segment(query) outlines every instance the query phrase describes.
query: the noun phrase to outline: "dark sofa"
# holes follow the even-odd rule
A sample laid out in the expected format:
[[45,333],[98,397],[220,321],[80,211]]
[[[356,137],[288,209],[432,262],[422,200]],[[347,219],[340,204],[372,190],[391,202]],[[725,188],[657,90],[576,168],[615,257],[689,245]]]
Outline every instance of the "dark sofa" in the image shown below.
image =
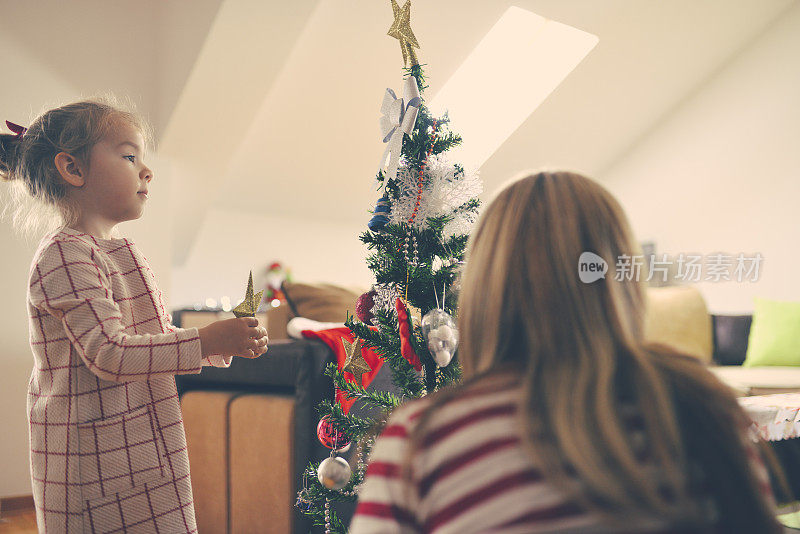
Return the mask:
[[752,320],[752,315],[718,315],[712,314],[713,354],[713,360],[716,365],[741,365],[745,359]]
[[[195,391],[215,391],[272,396],[288,396],[294,399],[294,432],[286,438],[291,440],[293,452],[294,492],[301,484],[301,477],[309,462],[322,460],[331,453],[317,440],[316,429],[319,419],[316,408],[322,399],[332,400],[334,395],[332,381],[322,373],[329,362],[335,362],[335,355],[324,343],[314,340],[272,341],[268,353],[256,359],[234,358],[230,368],[205,368],[199,375],[184,375],[176,377],[179,393],[183,395]],[[383,366],[369,388],[385,391],[397,391],[392,383],[388,366]],[[308,517],[295,510],[293,531],[299,533],[313,532]],[[351,516],[355,506],[346,503],[335,503],[335,512],[347,522]],[[357,402],[350,413],[366,415],[371,412]],[[348,458],[355,447],[343,455]]]

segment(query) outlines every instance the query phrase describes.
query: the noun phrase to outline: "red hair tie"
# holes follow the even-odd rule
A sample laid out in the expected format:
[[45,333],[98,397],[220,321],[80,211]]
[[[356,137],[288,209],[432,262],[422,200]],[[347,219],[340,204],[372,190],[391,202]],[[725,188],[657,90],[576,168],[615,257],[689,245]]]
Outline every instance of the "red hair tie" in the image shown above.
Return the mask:
[[6,124],[9,129],[16,134],[16,139],[21,139],[27,130],[28,129],[24,127],[16,124],[6,120]]

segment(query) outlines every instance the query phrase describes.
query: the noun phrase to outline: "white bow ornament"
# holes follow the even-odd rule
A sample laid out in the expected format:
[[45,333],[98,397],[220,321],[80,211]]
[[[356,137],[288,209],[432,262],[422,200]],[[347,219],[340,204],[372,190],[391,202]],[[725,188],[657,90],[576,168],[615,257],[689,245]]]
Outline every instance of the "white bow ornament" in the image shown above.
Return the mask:
[[415,76],[410,76],[404,81],[403,98],[399,99],[391,88],[386,89],[381,107],[380,125],[383,142],[387,144],[381,160],[380,169],[384,171],[384,176],[386,180],[396,177],[401,153],[404,134],[411,134],[414,128],[421,100]]

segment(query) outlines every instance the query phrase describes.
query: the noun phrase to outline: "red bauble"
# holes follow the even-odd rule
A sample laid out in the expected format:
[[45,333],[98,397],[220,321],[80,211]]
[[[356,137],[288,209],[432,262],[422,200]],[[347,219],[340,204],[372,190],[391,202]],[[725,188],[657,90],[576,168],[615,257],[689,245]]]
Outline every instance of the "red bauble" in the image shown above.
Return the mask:
[[378,293],[373,289],[363,294],[358,298],[355,309],[356,315],[360,321],[366,324],[372,324],[374,317],[372,310],[374,306],[374,296]]
[[317,428],[317,434],[318,438],[323,445],[330,449],[335,449],[339,450],[343,449],[349,445],[350,441],[345,433],[336,429],[327,415],[319,421]]

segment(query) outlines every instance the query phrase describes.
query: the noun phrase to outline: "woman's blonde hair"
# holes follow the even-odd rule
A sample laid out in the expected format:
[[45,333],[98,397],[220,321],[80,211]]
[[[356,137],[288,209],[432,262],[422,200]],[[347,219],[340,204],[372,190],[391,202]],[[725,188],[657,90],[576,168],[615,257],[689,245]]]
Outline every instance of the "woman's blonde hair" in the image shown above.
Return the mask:
[[[639,280],[614,277],[615,259],[640,253],[621,207],[608,191],[588,178],[570,172],[540,172],[511,183],[487,207],[472,235],[459,300],[460,360],[468,383],[510,366],[522,377],[521,422],[527,448],[546,478],[584,507],[600,512],[612,521],[636,515],[663,519],[681,528],[696,528],[713,521],[726,527],[725,532],[779,532],[747,457],[743,436],[748,422],[732,393],[695,360],[664,347],[646,347],[644,337],[645,292]],[[592,252],[609,263],[609,274],[593,283],[583,283],[578,276],[578,262],[582,252]],[[417,445],[433,412],[458,394],[459,388],[435,395],[411,439]],[[625,410],[632,412],[645,437],[647,462],[643,462],[631,436],[631,422]],[[717,517],[712,519],[700,495],[710,495]]]
[[10,214],[15,227],[26,234],[31,234],[60,225],[73,223],[77,215],[75,208],[67,199],[68,184],[62,179],[54,163],[55,156],[60,152],[67,152],[88,167],[90,153],[95,144],[101,140],[121,121],[129,123],[141,132],[147,144],[152,143],[152,133],[150,127],[129,103],[122,104],[118,99],[109,94],[64,105],[44,112],[32,122],[23,135],[0,134],[0,180],[11,182],[10,201],[4,208],[4,213]]

